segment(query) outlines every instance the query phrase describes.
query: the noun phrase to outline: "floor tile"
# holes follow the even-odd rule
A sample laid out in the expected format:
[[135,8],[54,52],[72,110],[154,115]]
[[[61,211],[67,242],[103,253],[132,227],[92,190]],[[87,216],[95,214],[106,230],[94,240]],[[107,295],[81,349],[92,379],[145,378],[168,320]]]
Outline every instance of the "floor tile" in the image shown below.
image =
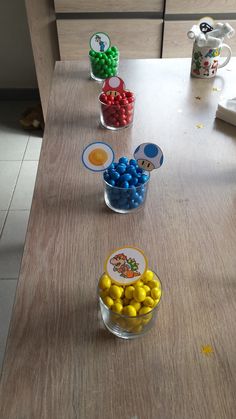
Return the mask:
[[11,316],[14,300],[17,283],[17,279],[12,280],[0,280],[0,372],[4,356],[5,349],[8,333]]
[[10,210],[23,210],[30,209],[31,205],[34,188],[37,171],[38,163],[37,161],[24,161],[21,168],[20,173],[12,200]]
[[38,162],[39,158],[41,149],[42,142],[42,138],[30,137],[27,147],[26,152],[24,158],[24,160],[37,160]]
[[11,278],[18,278],[23,251],[25,238],[27,227],[29,215],[29,211],[9,211],[5,225],[2,234],[0,242],[0,278],[6,279]]
[[19,125],[15,123],[9,124],[7,127],[5,123],[0,123],[0,160],[21,160],[23,159],[26,148],[29,138],[29,134],[23,131]]
[[9,207],[12,196],[20,169],[21,163],[20,161],[0,161],[0,210],[7,210]]
[[1,233],[3,228],[5,219],[7,214],[7,211],[0,211],[0,236],[1,238]]

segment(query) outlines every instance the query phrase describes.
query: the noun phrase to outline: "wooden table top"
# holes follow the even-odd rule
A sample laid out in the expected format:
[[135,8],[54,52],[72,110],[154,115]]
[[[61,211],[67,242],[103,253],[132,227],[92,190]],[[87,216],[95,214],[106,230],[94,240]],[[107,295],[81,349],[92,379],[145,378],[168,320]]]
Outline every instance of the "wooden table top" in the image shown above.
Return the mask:
[[[56,68],[22,264],[3,369],[1,386],[0,417],[6,419],[173,419],[235,419],[236,399],[236,273],[236,128],[213,118],[220,96],[236,97],[235,73],[236,58],[225,69],[219,70],[217,78],[206,80],[189,78],[190,59],[158,60],[131,60],[121,62],[120,74],[125,80],[128,88],[136,92],[137,98],[134,126],[116,133],[99,128],[99,109],[97,101],[100,85],[88,79],[87,63],[59,62]],[[103,270],[103,263],[110,250],[127,244],[139,247],[145,251],[151,268],[157,270],[163,283],[164,291],[157,324],[147,335],[132,341],[124,341],[113,336],[103,328],[98,311],[96,292],[97,281]],[[117,157],[124,155],[132,156],[133,149],[141,142],[152,141],[160,145],[166,159],[161,169],[152,173],[145,210],[137,214],[119,215],[105,208],[101,175],[88,172],[81,163],[82,148],[94,140],[103,140],[113,146]],[[214,352],[203,354],[202,347],[209,345]]]

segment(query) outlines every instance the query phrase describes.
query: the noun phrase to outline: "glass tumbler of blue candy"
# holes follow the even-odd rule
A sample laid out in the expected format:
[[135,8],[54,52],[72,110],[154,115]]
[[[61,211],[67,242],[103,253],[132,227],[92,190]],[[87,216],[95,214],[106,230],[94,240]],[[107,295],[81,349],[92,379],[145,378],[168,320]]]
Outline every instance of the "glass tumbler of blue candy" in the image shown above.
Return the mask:
[[114,163],[103,173],[104,189],[104,197],[106,205],[115,212],[122,213],[128,213],[140,210],[144,206],[147,194],[150,176],[148,172],[139,167],[135,159],[130,160],[125,157],[121,157],[118,163]]

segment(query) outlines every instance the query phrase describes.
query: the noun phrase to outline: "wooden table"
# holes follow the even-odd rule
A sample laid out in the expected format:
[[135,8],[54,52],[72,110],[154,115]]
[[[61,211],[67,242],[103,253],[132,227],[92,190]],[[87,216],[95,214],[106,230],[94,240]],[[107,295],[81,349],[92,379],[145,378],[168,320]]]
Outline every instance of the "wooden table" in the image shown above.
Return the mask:
[[[231,98],[236,95],[235,73],[236,59],[232,60],[227,69],[220,70],[218,78],[209,80],[189,79],[190,60],[186,59],[123,61],[119,70],[127,86],[137,93],[136,115],[133,127],[119,132],[106,131],[99,127],[99,110],[97,101],[100,85],[88,79],[87,63],[63,62],[57,64],[55,74],[20,276],[8,341],[2,377],[0,417],[4,419],[157,419],[235,419],[236,401],[236,315],[236,128],[213,118],[221,94]],[[147,254],[151,267],[157,270],[163,282],[164,292],[157,325],[144,337],[131,341],[123,341],[108,333],[102,326],[97,306],[96,287],[106,257],[111,250],[128,244],[138,246]],[[133,150],[140,142],[153,141],[160,145],[165,155],[165,161],[161,169],[152,173],[149,194],[144,211],[137,214],[121,215],[111,212],[104,204],[101,176],[86,171],[81,162],[82,148],[94,140],[103,140],[113,146],[117,157],[124,155],[132,156]],[[213,353],[204,354],[201,347],[212,346]]]

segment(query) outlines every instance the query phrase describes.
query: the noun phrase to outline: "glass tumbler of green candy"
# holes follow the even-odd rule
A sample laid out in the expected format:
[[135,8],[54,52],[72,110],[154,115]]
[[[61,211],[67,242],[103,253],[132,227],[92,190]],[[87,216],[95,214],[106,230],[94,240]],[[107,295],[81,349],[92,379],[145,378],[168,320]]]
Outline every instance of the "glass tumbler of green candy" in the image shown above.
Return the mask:
[[92,50],[89,51],[90,65],[90,72],[91,78],[97,81],[102,81],[110,77],[118,75],[119,59],[119,51],[116,46],[112,46],[112,47],[108,49],[104,52],[96,52]]

